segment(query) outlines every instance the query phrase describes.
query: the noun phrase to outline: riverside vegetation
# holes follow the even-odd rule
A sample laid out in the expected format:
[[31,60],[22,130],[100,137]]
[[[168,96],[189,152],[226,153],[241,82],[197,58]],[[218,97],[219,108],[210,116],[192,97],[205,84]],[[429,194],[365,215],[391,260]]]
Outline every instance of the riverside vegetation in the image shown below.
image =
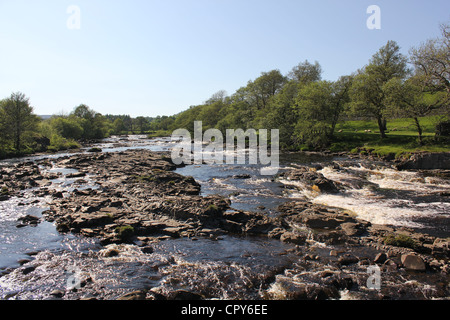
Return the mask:
[[419,150],[436,152],[449,150],[450,122],[449,115],[450,95],[449,57],[450,29],[449,24],[441,26],[442,34],[441,38],[429,40],[417,48],[411,48],[409,57],[403,55],[395,41],[389,41],[374,54],[367,65],[350,75],[342,76],[336,81],[321,80],[322,69],[318,62],[312,63],[305,61],[296,66],[285,76],[278,69],[265,72],[229,96],[222,90],[216,93],[202,105],[192,106],[187,110],[173,116],[143,117],[132,118],[127,115],[102,115],[83,104],[77,107],[68,115],[55,115],[45,121],[34,115],[28,98],[18,91],[0,102],[0,157],[4,158],[33,152],[54,151],[79,147],[82,142],[103,138],[112,134],[131,133],[147,133],[153,136],[169,136],[174,129],[183,128],[193,131],[194,121],[203,121],[203,131],[215,127],[223,132],[227,129],[280,129],[280,147],[285,150],[319,150],[369,152],[383,156],[395,156]]
[[[46,221],[54,223],[60,234],[75,234],[98,240],[103,249],[83,255],[86,261],[93,255],[95,263],[122,256],[127,244],[138,248],[135,254],[152,255],[155,245],[166,240],[180,239],[221,241],[226,236],[250,236],[272,239],[292,246],[280,255],[295,256],[290,263],[255,277],[244,268],[244,279],[226,274],[211,286],[194,263],[184,265],[173,259],[152,267],[166,277],[160,286],[152,288],[145,286],[141,290],[123,295],[121,299],[221,298],[225,295],[215,285],[229,285],[224,290],[229,296],[271,299],[337,299],[349,294],[362,299],[449,298],[449,238],[417,232],[411,228],[372,223],[359,218],[349,210],[286,197],[277,208],[278,215],[232,208],[229,196],[201,195],[201,186],[194,178],[173,172],[180,167],[172,163],[168,153],[137,150],[109,153],[93,148],[89,153],[4,165],[0,170],[1,184],[0,201],[6,202],[15,197],[20,199],[26,191],[38,197],[47,199],[42,217],[31,215],[22,216],[16,221],[18,229],[34,227]],[[79,105],[70,115],[58,115],[44,121],[35,115],[27,97],[18,91],[0,102],[0,155],[5,158],[29,153],[78,148],[83,144],[115,134],[134,132],[165,136],[178,127],[193,130],[194,120],[203,121],[203,129],[252,128],[280,128],[280,144],[287,150],[329,150],[333,152],[350,152],[389,159],[420,151],[432,151],[442,164],[448,165],[449,135],[449,91],[448,63],[449,26],[442,26],[442,39],[431,40],[411,51],[412,71],[395,41],[390,41],[373,56],[368,65],[357,72],[333,82],[321,80],[321,66],[304,61],[285,76],[277,70],[266,72],[231,96],[219,91],[202,105],[193,107],[177,115],[153,118],[101,115],[85,105]],[[306,190],[319,194],[342,194],[349,186],[325,177],[312,166],[296,166],[283,169],[275,178],[301,184]],[[46,252],[41,252],[18,268],[2,272],[2,281],[17,278],[22,283],[31,283],[45,271]],[[99,278],[85,276],[77,290],[55,290],[42,295],[55,298],[81,298],[86,291],[102,299],[103,287]],[[58,175],[50,172],[53,167],[74,170],[65,177],[95,180],[95,187],[60,191],[50,188]],[[377,266],[383,273],[383,285],[380,291],[367,288],[368,266]],[[413,168],[418,163],[436,163],[422,154],[415,154],[407,160],[395,162],[399,169]],[[196,270],[183,278],[172,275],[171,271],[188,267]],[[448,179],[449,170],[427,171],[427,175]],[[232,286],[234,282],[251,292],[239,295]],[[26,296],[29,292],[17,290],[2,297]],[[446,202],[449,194],[440,190],[435,196]],[[181,289],[190,285],[191,281],[198,286],[192,292]],[[346,168],[335,163],[336,170],[346,172]],[[235,179],[250,179],[251,175],[243,174]],[[234,262],[223,268],[236,268]]]

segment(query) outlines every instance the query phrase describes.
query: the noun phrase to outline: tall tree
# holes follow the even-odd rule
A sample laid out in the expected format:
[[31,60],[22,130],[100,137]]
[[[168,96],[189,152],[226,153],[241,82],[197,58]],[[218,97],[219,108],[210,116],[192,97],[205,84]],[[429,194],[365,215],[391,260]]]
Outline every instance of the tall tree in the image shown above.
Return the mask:
[[252,104],[255,105],[257,110],[264,109],[267,105],[269,101],[275,94],[279,92],[285,83],[286,79],[279,70],[274,70],[267,72],[262,72],[261,76],[254,80],[249,82],[247,86],[247,90],[249,97],[252,101]]
[[139,117],[136,117],[135,121],[140,133],[142,134],[147,130],[148,126],[148,122],[146,118],[142,116],[137,116]]
[[351,95],[353,104],[353,112],[374,116],[377,121],[381,138],[386,138],[385,129],[385,122],[384,118],[387,104],[385,98],[384,85],[393,78],[403,79],[409,72],[407,65],[407,60],[405,56],[400,53],[400,49],[395,41],[388,41],[386,45],[381,48],[372,58],[367,66],[354,78],[351,91]]
[[320,65],[316,60],[314,64],[312,64],[307,60],[303,61],[305,62],[300,63],[291,70],[288,75],[288,79],[305,84],[311,82],[320,81],[321,79],[322,69]]
[[7,124],[7,118],[5,113],[4,106],[6,103],[6,99],[2,100],[0,100],[0,157],[3,150],[5,150],[8,145],[10,141],[10,136],[11,134],[8,129]]
[[419,76],[412,77],[404,81],[398,78],[393,78],[385,85],[384,90],[386,94],[386,100],[389,106],[388,111],[392,114],[396,116],[412,118],[418,133],[419,143],[421,145],[423,144],[422,131],[423,133],[422,127],[418,118],[426,116],[436,109],[442,107],[442,96],[443,92],[429,93],[422,91],[422,78],[419,74]]
[[298,120],[298,114],[294,111],[295,99],[301,87],[295,80],[291,80],[286,83],[282,89],[272,100],[269,106],[265,119],[264,124],[266,128],[275,129],[279,129],[279,135],[280,143],[283,148],[290,148],[294,147],[295,141],[293,134],[294,129]]
[[334,82],[326,81],[312,82],[301,89],[297,96],[295,109],[298,121],[294,133],[299,138],[300,142],[305,143],[313,147],[324,147],[330,143],[339,117],[349,101],[348,91],[351,84],[351,77],[341,77],[338,81]]
[[12,139],[15,150],[21,152],[23,145],[23,139],[25,134],[36,126],[37,120],[36,116],[33,113],[33,109],[29,103],[29,99],[22,92],[15,92],[17,93],[12,93],[10,97],[4,100],[2,104],[2,112],[4,129],[8,132]]
[[276,95],[271,99],[268,110],[265,116],[263,123],[266,128],[270,128],[279,129],[279,136],[281,145],[285,148],[291,148],[296,147],[297,139],[293,133],[298,121],[298,112],[295,111],[296,99],[299,91],[305,86],[313,82],[320,81],[322,70],[320,65],[317,61],[313,64],[312,64],[306,60],[304,62],[300,63],[289,72],[286,78],[286,82]]
[[118,135],[122,133],[122,131],[125,131],[126,129],[126,127],[122,118],[119,117],[115,119],[112,126],[113,130],[113,133]]
[[103,138],[107,135],[106,122],[106,118],[99,113],[97,113],[86,105],[82,104],[75,108],[75,109],[70,116],[77,118],[82,128],[83,128],[82,139],[86,140],[93,139],[98,139]]

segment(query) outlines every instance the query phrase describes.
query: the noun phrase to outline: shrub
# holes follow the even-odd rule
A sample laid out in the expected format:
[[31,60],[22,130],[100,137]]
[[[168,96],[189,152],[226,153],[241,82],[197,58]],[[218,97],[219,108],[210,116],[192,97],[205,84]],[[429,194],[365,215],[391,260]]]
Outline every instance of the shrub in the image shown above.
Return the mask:
[[126,226],[118,226],[115,230],[118,236],[122,241],[126,241],[130,239],[134,234],[134,229],[133,227],[129,225],[124,225]]
[[409,236],[408,236],[404,234],[400,234],[394,235],[395,234],[391,234],[384,238],[384,243],[388,245],[391,245],[401,247],[410,248],[414,249],[417,245],[416,241]]
[[67,139],[58,134],[55,133],[51,135],[50,142],[50,146],[47,147],[47,150],[51,152],[70,149],[76,149],[80,147],[80,145],[75,141],[71,139]]
[[216,214],[220,212],[219,208],[214,204],[210,204],[208,207],[208,210],[207,211],[212,214]]
[[9,195],[9,191],[8,187],[4,186],[3,185],[0,191],[0,195]]

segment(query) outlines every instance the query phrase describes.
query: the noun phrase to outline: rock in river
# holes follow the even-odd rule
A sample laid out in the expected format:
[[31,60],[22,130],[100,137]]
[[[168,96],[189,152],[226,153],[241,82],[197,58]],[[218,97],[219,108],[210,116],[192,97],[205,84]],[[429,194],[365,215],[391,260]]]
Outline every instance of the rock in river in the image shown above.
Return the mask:
[[410,254],[405,254],[401,256],[401,261],[403,265],[406,269],[417,271],[424,271],[426,270],[426,266],[424,260],[419,256],[415,254],[409,253]]

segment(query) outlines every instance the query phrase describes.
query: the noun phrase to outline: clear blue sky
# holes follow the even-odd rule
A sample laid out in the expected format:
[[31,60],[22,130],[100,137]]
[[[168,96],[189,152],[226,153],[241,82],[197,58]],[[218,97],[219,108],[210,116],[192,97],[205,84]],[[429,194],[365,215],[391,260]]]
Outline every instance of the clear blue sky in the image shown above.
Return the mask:
[[[222,89],[231,94],[264,71],[279,69],[284,75],[294,66],[306,59],[312,62],[316,60],[323,66],[323,79],[334,80],[342,75],[349,74],[366,64],[372,55],[389,40],[396,40],[404,53],[427,39],[439,36],[439,23],[450,22],[450,0],[419,1],[413,0],[310,0],[147,0],[143,1],[95,0],[0,0],[0,99],[18,90],[27,95],[37,114],[69,113],[76,106],[83,103],[102,113],[154,116],[174,114],[205,101],[214,93]],[[367,7],[374,4],[381,8],[381,30],[370,30],[366,27]],[[66,10],[71,4],[80,8],[80,29],[72,30],[67,27],[67,21],[71,16]]]

